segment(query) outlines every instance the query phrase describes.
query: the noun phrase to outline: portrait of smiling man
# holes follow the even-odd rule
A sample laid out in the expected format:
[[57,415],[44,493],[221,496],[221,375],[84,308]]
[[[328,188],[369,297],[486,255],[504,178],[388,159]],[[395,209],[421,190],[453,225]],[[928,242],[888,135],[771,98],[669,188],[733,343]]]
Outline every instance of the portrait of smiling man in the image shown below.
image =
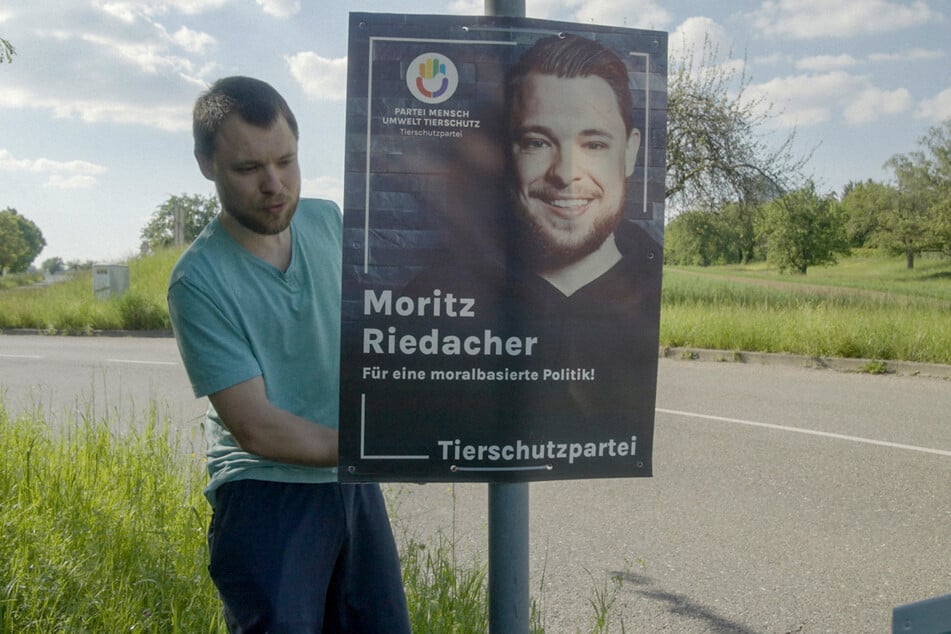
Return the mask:
[[627,68],[614,52],[591,40],[577,36],[563,35],[542,39],[526,53],[508,75],[506,89],[514,204],[529,262],[541,276],[567,296],[609,270],[622,259],[613,235],[622,220],[627,180],[633,173],[641,135],[634,126]]
[[[502,161],[493,181],[479,184],[486,192],[473,191],[461,212],[453,206],[454,222],[448,232],[454,245],[444,263],[427,267],[399,292],[409,298],[450,297],[471,302],[471,315],[465,318],[429,317],[400,320],[406,331],[420,336],[433,330],[483,341],[491,334],[536,343],[517,354],[426,358],[427,367],[465,373],[475,365],[500,377],[522,372],[542,379],[525,381],[463,381],[452,384],[387,385],[387,403],[402,402],[417,429],[430,424],[435,432],[449,420],[477,442],[501,439],[512,443],[526,437],[547,439],[588,437],[599,442],[636,436],[641,459],[605,468],[605,474],[649,475],[658,348],[662,247],[645,226],[654,220],[636,212],[627,184],[643,173],[642,131],[637,127],[629,67],[614,50],[596,39],[565,33],[543,37],[526,48],[508,67],[501,86],[498,141]],[[548,477],[572,477],[563,465]],[[382,330],[389,325],[385,319],[364,322]]]

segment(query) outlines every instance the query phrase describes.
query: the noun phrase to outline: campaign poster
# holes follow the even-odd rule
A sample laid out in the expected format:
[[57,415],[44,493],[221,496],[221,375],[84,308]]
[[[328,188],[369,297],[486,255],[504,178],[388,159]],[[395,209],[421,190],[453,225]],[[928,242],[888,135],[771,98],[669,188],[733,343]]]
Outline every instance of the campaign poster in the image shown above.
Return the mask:
[[433,16],[351,13],[348,54],[341,367],[340,479],[346,481],[501,481],[651,476],[661,282],[666,134],[667,35],[659,32],[497,16]]

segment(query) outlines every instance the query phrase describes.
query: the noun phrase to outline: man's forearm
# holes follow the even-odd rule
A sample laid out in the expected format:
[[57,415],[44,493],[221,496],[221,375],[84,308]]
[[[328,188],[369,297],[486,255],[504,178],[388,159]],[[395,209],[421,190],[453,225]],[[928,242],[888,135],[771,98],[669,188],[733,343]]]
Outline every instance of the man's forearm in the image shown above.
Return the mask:
[[337,439],[338,435],[336,430],[293,414],[274,405],[268,401],[262,377],[257,377],[208,396],[213,406],[242,449],[271,460],[317,467],[327,467],[336,466],[338,461]]

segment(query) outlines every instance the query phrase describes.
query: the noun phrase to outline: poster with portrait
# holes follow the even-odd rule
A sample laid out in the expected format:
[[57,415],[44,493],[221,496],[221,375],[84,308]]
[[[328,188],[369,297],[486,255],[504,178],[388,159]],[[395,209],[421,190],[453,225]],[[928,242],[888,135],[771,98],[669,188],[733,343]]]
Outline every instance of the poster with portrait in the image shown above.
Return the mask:
[[340,479],[346,481],[518,481],[651,475],[661,281],[666,129],[667,41],[666,33],[507,17],[425,16],[351,13],[348,55],[341,368]]

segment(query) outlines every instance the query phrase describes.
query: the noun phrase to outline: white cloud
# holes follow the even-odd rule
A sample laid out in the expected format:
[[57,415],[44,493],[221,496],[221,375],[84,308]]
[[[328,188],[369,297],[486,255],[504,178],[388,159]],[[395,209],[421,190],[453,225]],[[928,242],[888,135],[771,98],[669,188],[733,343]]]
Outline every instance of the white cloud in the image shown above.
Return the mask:
[[86,161],[71,161],[63,162],[44,158],[36,159],[17,159],[8,151],[0,148],[0,171],[34,173],[44,175],[48,178],[43,187],[58,189],[74,189],[91,187],[97,184],[96,176],[107,173],[107,167]]
[[96,46],[101,50],[120,59],[146,73],[151,74],[184,72],[193,73],[195,68],[189,59],[168,53],[166,44],[152,40],[128,41],[90,33],[80,36],[81,39]]
[[302,88],[305,94],[314,100],[323,101],[342,101],[345,97],[345,79],[347,71],[347,58],[328,59],[311,52],[301,52],[294,55],[285,57],[292,75]]
[[695,78],[707,73],[718,76],[739,81],[745,71],[745,60],[733,58],[733,41],[724,27],[712,19],[704,17],[691,17],[684,21],[668,38],[669,56],[673,67],[682,64]]
[[203,54],[211,47],[215,45],[216,41],[214,37],[206,33],[194,31],[188,28],[183,26],[171,36],[176,43],[188,52],[196,54]]
[[[655,0],[529,0],[528,16],[534,18],[564,20],[581,23],[649,29],[665,30],[672,22],[673,16]],[[449,6],[450,11],[475,15],[484,14],[484,0],[453,0]]]
[[448,13],[452,14],[469,15],[480,15],[484,13],[484,0],[454,0],[449,4]]
[[903,88],[889,91],[873,87],[868,87],[855,96],[849,104],[845,107],[844,114],[847,124],[858,125],[875,121],[884,115],[898,114],[911,108],[913,102],[910,92]]
[[568,2],[575,7],[571,19],[578,22],[647,29],[664,29],[671,24],[673,19],[670,13],[653,0],[584,0],[580,2]]
[[72,119],[77,118],[87,123],[113,123],[127,125],[141,125],[171,132],[187,131],[191,129],[191,114],[189,106],[152,106],[129,103],[88,100],[75,101],[71,100],[65,101],[49,100],[43,105],[52,109],[56,118]]
[[57,30],[39,30],[35,33],[41,38],[59,41],[58,47],[75,46],[77,40],[91,46],[92,53],[83,53],[83,57],[89,60],[89,65],[95,64],[95,54],[102,54],[122,61],[149,75],[164,74],[169,75],[182,74],[190,76],[197,74],[196,63],[187,57],[171,53],[172,47],[183,49],[186,54],[200,56],[216,44],[215,38],[208,34],[182,27],[174,34],[170,34],[159,24],[150,22],[146,33],[136,32],[126,35],[89,31],[85,32]]
[[134,4],[126,2],[100,2],[93,5],[108,15],[126,24],[134,24],[139,14]]
[[695,68],[702,66],[707,49],[719,56],[732,54],[733,41],[724,27],[712,19],[705,17],[690,17],[678,26],[669,36],[669,55],[671,59],[682,60],[689,62],[690,67]]
[[890,0],[839,0],[833,3],[826,0],[763,0],[760,9],[747,15],[756,30],[765,36],[777,36],[798,39],[808,39],[824,37],[846,37],[900,30],[942,20],[941,14],[931,10],[926,2],[919,0],[909,3],[901,3]]
[[127,24],[132,24],[141,16],[152,16],[163,15],[173,11],[187,15],[196,15],[220,8],[232,0],[94,0],[93,6]]
[[781,77],[763,83],[750,85],[746,93],[747,98],[760,101],[764,104],[771,104],[776,108],[769,119],[778,127],[808,126],[829,122],[840,116],[850,125],[858,125],[875,121],[885,115],[892,115],[908,110],[913,103],[910,94],[906,89],[883,90],[874,86],[868,76],[850,74],[843,71]]
[[111,123],[127,125],[139,125],[172,132],[187,131],[191,129],[191,104],[178,106],[174,105],[145,105],[119,101],[80,99],[64,96],[49,97],[33,93],[27,90],[16,87],[0,91],[0,108],[48,110],[56,119],[77,119],[87,123]]
[[275,17],[282,18],[287,18],[299,13],[301,9],[301,5],[300,0],[256,0],[257,4],[261,7],[264,12]]
[[68,176],[60,174],[52,174],[44,185],[45,188],[63,190],[86,189],[93,187],[98,184],[98,180],[92,176],[84,175],[76,175]]
[[789,56],[779,52],[774,52],[767,55],[763,55],[755,57],[751,60],[754,64],[763,65],[775,65],[789,61]]
[[795,63],[795,67],[800,70],[815,71],[822,72],[851,67],[857,65],[858,61],[852,55],[844,54],[835,56],[831,55],[822,55],[804,58],[799,60]]
[[196,15],[221,8],[233,0],[153,0],[149,3],[162,8],[163,12],[166,7],[170,8],[187,15]]
[[916,118],[939,122],[951,118],[951,87],[941,92],[933,98],[922,101],[916,114]]
[[904,51],[891,53],[873,53],[868,56],[870,61],[903,62],[936,59],[942,59],[945,55],[944,51],[935,49],[930,49],[915,48]]

